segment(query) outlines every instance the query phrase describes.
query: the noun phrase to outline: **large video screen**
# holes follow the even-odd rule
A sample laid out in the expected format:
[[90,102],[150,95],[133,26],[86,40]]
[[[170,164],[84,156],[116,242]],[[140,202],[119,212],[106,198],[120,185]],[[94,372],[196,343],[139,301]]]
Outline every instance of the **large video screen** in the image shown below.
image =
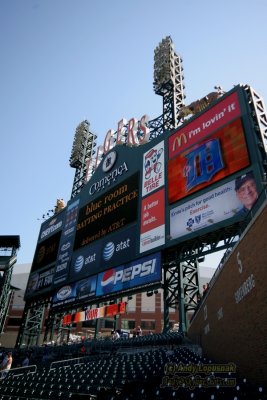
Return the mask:
[[238,93],[234,92],[223,99],[218,103],[187,124],[186,124],[170,135],[168,142],[169,150],[168,149],[169,159],[170,159],[195,144],[200,140],[211,134],[241,115],[241,111],[238,98]]
[[238,120],[233,121],[188,149],[182,152],[178,156],[168,161],[168,189],[169,203],[171,204],[232,174],[248,166],[250,162],[243,130],[241,118],[236,119]]

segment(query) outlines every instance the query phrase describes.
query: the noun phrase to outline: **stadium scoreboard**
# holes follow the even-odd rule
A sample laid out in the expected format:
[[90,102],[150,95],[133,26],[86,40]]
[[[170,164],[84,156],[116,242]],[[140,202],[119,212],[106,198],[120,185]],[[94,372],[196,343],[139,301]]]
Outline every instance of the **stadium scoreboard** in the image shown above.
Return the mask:
[[237,222],[244,218],[244,205],[237,195],[237,182],[242,183],[248,177],[255,181],[256,198],[262,189],[262,161],[258,148],[258,139],[253,126],[251,112],[244,87],[237,86],[201,112],[175,129],[139,146],[117,145],[107,151],[91,179],[86,183],[79,194],[68,202],[65,208],[43,223],[41,227],[26,291],[25,300],[48,294],[52,297],[52,308],[76,303],[80,301],[95,301],[108,296],[119,296],[138,290],[159,285],[162,279],[161,261],[164,251],[201,234],[212,232]]

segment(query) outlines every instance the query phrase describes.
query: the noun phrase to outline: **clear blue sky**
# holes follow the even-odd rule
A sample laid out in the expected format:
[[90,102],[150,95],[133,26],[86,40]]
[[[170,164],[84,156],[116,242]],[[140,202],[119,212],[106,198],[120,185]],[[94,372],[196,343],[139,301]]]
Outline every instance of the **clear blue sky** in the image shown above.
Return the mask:
[[266,41],[267,37],[267,0],[226,0],[219,2],[212,0],[164,0],[1,0],[0,5],[0,47],[1,51],[0,74],[0,127],[1,131],[0,164],[1,191],[0,204],[0,235],[20,235],[21,247],[18,253],[18,263],[28,263],[32,262],[41,222],[39,218],[56,204],[56,198],[63,198],[67,203],[71,194],[74,172],[68,165],[76,126],[84,119],[88,119],[100,145],[109,128],[116,130],[118,121],[123,117],[128,119],[148,114],[151,120],[162,113],[162,98],[153,93],[153,79],[154,49],[164,37],[171,35],[177,53],[183,57],[187,104],[212,91],[215,85],[221,85],[226,92],[239,83],[249,84],[267,101],[266,73],[267,69]]

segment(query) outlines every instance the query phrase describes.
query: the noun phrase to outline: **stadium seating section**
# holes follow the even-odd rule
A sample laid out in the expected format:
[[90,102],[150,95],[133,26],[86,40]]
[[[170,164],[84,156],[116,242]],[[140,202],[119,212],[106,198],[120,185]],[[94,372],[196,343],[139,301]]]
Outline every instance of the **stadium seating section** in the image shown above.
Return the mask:
[[[203,358],[189,340],[177,332],[169,332],[113,341],[109,339],[103,339],[85,340],[86,354],[82,357],[79,353],[81,344],[77,344],[61,346],[35,347],[31,348],[31,361],[29,367],[15,367],[29,349],[13,350],[14,358],[14,366],[9,372],[6,377],[0,380],[0,400],[31,399],[77,399],[128,400],[132,399],[143,400],[198,399],[221,400],[239,400],[243,399],[256,400],[266,400],[266,387],[249,383],[244,377],[240,377],[237,372],[231,370],[231,364],[229,364],[230,371],[220,370],[214,371],[216,361]],[[197,367],[197,372],[191,369]]]

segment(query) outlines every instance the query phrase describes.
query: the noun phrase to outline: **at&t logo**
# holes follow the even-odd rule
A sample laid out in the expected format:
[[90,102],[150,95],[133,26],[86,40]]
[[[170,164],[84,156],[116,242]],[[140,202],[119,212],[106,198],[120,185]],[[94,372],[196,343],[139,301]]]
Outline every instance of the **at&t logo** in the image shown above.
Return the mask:
[[120,243],[115,244],[112,242],[108,242],[105,246],[103,250],[103,257],[104,261],[108,261],[113,257],[114,253],[117,253],[121,251],[127,250],[130,246],[130,238],[129,238],[124,241],[118,242]]
[[84,264],[84,257],[81,255],[78,257],[77,258],[74,265],[74,269],[76,273],[80,272]]

